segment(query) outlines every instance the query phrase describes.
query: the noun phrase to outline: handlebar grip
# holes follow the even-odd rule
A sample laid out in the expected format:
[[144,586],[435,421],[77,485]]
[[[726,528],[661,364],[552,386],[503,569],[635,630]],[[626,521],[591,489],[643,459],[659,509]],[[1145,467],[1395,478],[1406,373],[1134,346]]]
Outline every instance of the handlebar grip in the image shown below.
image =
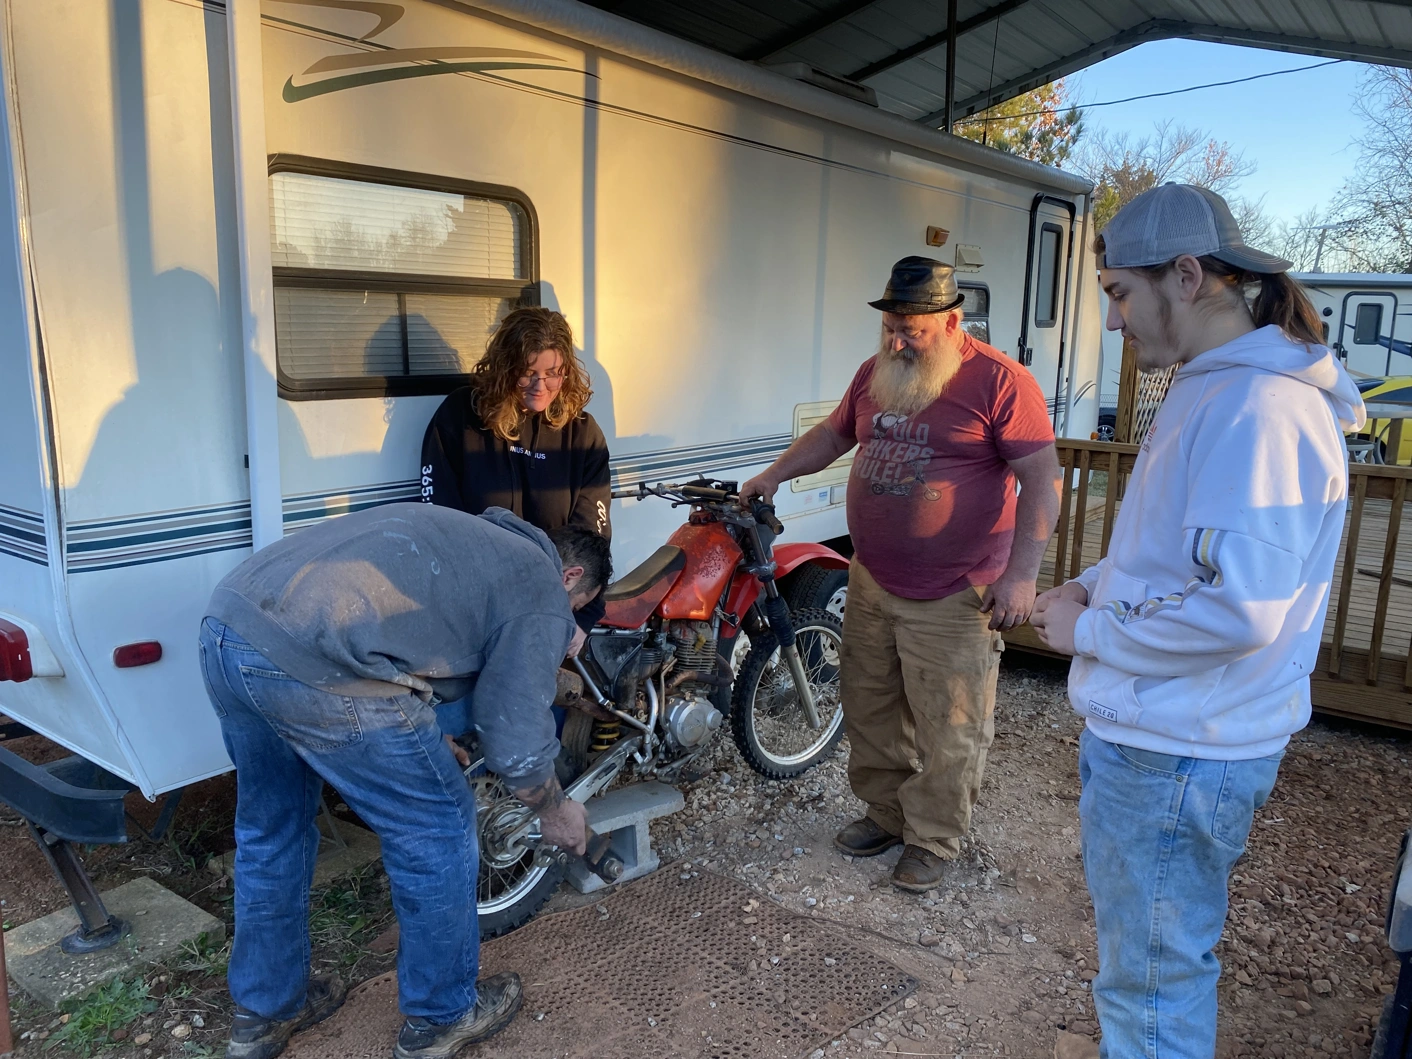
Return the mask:
[[783,535],[784,527],[782,523],[776,516],[774,506],[766,502],[762,500],[751,500],[752,513],[756,519],[765,525],[776,535]]
[[611,836],[594,833],[590,828],[587,832],[586,848],[583,857],[586,866],[606,883],[615,883],[622,877],[625,867],[623,860],[611,852]]
[[682,495],[707,500],[722,502],[732,499],[734,495],[725,490],[716,488],[690,485],[684,485],[679,488]]

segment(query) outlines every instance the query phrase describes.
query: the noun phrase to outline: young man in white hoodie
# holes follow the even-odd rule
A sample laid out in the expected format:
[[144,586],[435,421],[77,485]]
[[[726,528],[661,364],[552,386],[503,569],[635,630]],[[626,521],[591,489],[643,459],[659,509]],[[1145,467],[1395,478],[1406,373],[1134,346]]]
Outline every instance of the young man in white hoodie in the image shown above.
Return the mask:
[[1095,914],[1101,968],[1093,986],[1104,1059],[1210,1059],[1215,1050],[1217,961],[1213,954],[1227,914],[1229,872],[1244,849],[1255,810],[1269,797],[1286,742],[1310,717],[1309,673],[1315,664],[1345,512],[1348,461],[1342,433],[1362,426],[1365,414],[1357,388],[1321,340],[1318,318],[1284,261],[1247,247],[1225,201],[1207,189],[1167,183],[1140,196],[1116,215],[1099,238],[1100,283],[1110,297],[1108,323],[1132,343],[1143,371],[1181,365],[1137,459],[1105,560],[1038,598],[1032,620],[1047,645],[1074,656],[1068,684],[1072,705],[1087,721],[1080,747],[1082,853]]

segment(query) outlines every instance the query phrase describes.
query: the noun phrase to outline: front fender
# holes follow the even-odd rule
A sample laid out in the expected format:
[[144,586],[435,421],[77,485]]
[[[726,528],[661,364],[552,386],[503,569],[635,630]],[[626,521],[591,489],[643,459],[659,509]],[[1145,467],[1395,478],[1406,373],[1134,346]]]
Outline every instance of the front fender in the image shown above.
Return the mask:
[[829,569],[847,569],[850,561],[824,544],[805,542],[780,544],[774,547],[773,554],[777,564],[776,577],[783,577],[805,563],[811,563]]
[[[820,543],[799,542],[778,545],[773,548],[773,556],[777,567],[775,577],[780,578],[808,563],[831,569],[848,569],[849,561],[837,552]],[[759,596],[762,589],[761,583],[753,576],[746,574],[737,577],[727,597],[726,612],[742,618]],[[726,622],[722,624],[721,637],[736,636],[740,625]]]

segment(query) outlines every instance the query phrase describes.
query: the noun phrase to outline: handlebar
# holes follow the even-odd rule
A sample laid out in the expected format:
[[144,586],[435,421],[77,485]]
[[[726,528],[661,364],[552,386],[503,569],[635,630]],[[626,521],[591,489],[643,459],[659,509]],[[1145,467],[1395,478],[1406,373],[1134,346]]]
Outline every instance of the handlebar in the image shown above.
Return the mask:
[[742,498],[736,490],[696,484],[658,483],[651,487],[644,481],[634,486],[617,488],[610,493],[613,499],[641,499],[655,495],[679,503],[703,502],[708,503],[734,504],[749,511],[756,520],[768,528],[777,536],[783,534],[784,526],[776,516],[774,506],[761,499]]

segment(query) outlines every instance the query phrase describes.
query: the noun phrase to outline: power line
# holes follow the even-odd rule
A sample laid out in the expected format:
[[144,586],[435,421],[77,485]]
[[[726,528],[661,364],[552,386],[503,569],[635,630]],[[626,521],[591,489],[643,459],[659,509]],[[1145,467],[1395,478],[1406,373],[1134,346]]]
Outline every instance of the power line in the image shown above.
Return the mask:
[[[1070,106],[1062,110],[1080,110],[1117,105],[1148,99],[1172,96],[1212,88],[1239,84],[1270,77],[1312,70],[1347,61],[1336,59],[1300,67],[1273,71],[1236,79],[1193,86],[1167,91],[1138,95],[1116,100]],[[984,123],[988,122],[1061,113],[1061,108],[1055,108],[991,117],[971,117],[957,120],[956,124]]]

